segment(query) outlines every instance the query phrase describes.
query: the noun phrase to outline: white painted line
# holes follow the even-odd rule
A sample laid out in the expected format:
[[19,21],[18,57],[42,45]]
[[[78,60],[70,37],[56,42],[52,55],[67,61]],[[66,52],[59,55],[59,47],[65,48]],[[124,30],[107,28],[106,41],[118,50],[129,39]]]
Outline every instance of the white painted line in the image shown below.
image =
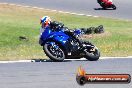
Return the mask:
[[[16,61],[0,61],[0,63],[24,63],[22,62],[26,63],[33,62],[37,62],[34,60],[18,60]],[[129,57],[100,57],[99,60],[102,59],[132,59],[132,56],[127,56]],[[68,60],[75,61],[83,61],[88,60],[86,58],[82,58],[80,59],[65,59],[65,61],[70,61]],[[40,62],[47,62],[47,60],[49,61],[49,59],[45,59],[41,59]],[[37,59],[36,58],[36,60],[37,60]],[[38,58],[38,60],[39,60],[39,59]],[[41,61],[42,60],[44,61]]]
[[91,15],[87,15],[85,16],[92,17],[92,15]]
[[14,63],[27,62],[31,62],[31,60],[19,60],[17,61],[0,61],[0,63]]
[[85,14],[81,14],[70,12],[60,11],[56,10],[48,9],[37,7],[33,6],[35,7],[30,6],[26,6],[17,4],[7,3],[0,3],[1,4],[9,5],[21,7],[30,8],[38,9],[43,10],[47,10],[53,12],[66,13],[67,14],[78,15],[82,16],[95,17],[96,18],[100,16],[89,15]]
[[81,58],[79,59],[64,59],[67,60],[76,61],[80,60],[79,61],[83,60],[81,61],[86,60],[88,59],[84,58]]
[[92,17],[98,18],[100,16],[94,16]]
[[128,56],[129,57],[100,57],[100,59],[124,59],[131,58],[132,60],[132,57]]

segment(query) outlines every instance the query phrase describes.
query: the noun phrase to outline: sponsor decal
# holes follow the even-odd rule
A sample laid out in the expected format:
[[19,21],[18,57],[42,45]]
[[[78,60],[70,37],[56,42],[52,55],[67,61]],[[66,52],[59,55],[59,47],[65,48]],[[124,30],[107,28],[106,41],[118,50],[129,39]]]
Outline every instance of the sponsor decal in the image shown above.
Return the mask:
[[126,83],[130,83],[131,81],[131,76],[128,74],[87,74],[84,69],[80,66],[78,69],[78,72],[76,76],[76,80],[79,85],[82,85],[92,83],[103,83],[108,84],[106,83],[111,84],[109,83],[114,84],[112,83],[116,84],[118,83],[119,84]]

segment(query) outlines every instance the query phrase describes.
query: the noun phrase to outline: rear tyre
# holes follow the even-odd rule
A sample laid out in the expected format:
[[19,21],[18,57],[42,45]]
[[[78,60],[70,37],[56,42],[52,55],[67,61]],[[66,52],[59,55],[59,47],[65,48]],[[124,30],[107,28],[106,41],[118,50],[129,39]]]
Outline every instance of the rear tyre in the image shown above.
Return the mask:
[[55,44],[46,43],[44,44],[43,49],[45,53],[51,60],[59,62],[63,61],[65,59],[65,55],[63,49],[59,46],[60,45],[54,42],[53,43]]
[[99,59],[100,55],[100,54],[99,50],[95,48],[95,51],[91,52],[85,51],[86,55],[85,58],[90,61],[97,61]]

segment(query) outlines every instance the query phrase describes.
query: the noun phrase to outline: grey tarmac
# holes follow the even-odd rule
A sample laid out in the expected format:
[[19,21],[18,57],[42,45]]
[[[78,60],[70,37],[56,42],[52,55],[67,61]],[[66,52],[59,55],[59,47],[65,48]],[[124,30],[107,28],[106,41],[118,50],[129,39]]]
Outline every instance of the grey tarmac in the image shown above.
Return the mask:
[[[94,74],[92,73],[99,74],[111,74],[109,73],[116,74],[128,74],[132,75],[132,59],[131,57],[129,58],[118,58],[108,59],[110,58],[105,59],[101,59],[97,61],[76,60],[66,60],[63,62],[49,62],[51,61],[43,62],[27,62],[9,63],[0,63],[0,88],[82,88],[81,86],[77,84],[76,79],[76,75],[78,67],[81,66],[85,69],[88,74]],[[132,83],[128,83],[130,84],[86,84],[84,85],[83,88],[127,88],[132,88]]]

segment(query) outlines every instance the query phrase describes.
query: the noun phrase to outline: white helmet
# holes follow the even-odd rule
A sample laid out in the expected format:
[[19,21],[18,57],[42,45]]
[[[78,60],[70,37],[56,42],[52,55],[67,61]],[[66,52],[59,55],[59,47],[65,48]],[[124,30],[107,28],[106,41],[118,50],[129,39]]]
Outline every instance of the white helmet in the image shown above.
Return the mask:
[[43,16],[40,20],[40,24],[44,24],[44,26],[45,26],[49,25],[51,21],[50,17],[46,16]]

